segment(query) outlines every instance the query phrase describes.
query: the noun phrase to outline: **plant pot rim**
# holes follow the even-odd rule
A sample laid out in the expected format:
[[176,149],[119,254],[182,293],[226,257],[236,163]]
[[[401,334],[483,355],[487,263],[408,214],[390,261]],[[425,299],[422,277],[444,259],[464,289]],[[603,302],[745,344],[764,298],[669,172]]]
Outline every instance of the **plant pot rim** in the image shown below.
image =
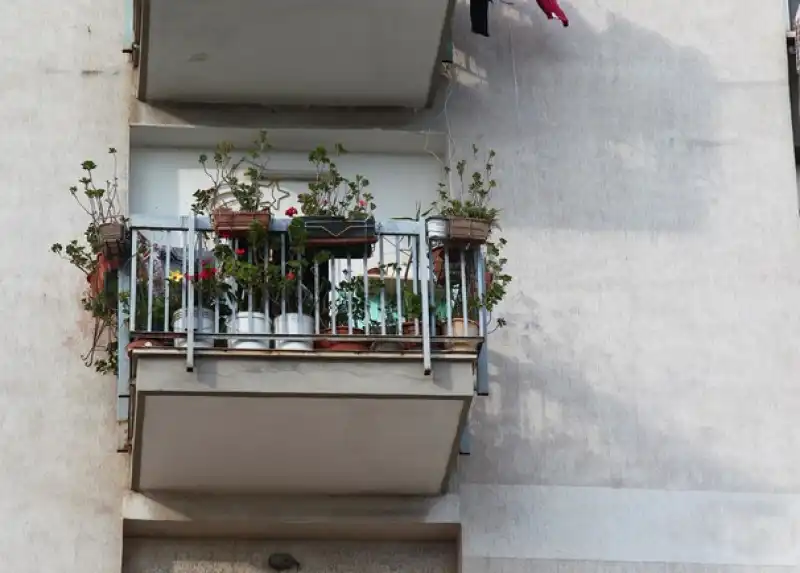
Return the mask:
[[235,312],[235,317],[239,317],[239,318],[252,315],[254,318],[259,317],[261,317],[266,318],[266,317],[265,313],[257,311],[240,311],[236,313]]

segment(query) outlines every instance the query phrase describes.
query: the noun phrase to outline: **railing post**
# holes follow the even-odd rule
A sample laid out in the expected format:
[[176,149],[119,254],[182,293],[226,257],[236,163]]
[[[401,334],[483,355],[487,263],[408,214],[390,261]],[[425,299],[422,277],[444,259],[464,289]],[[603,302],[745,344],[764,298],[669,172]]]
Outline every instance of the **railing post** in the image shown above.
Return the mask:
[[[185,284],[187,289],[187,305],[185,317],[187,339],[186,348],[186,366],[187,372],[192,372],[194,367],[194,295],[195,285],[193,280],[185,280]],[[187,279],[195,276],[195,215],[188,216],[187,233],[187,261],[188,275]]]
[[125,262],[118,267],[118,276],[117,341],[117,364],[118,368],[117,377],[117,391],[118,395],[117,406],[117,421],[128,421],[130,400],[130,366],[127,351],[127,346],[129,342],[129,334],[130,326],[128,313],[126,312],[125,293],[130,294],[131,285],[130,262]]
[[[483,337],[478,356],[476,383],[478,396],[487,396],[489,392],[488,359],[488,315],[484,306],[480,309],[479,326],[479,335]],[[485,274],[485,263],[482,249],[477,249],[476,253],[477,263],[477,272],[478,294],[482,300],[485,290],[484,280]]]
[[420,280],[421,295],[422,303],[422,327],[423,366],[425,375],[430,375],[432,370],[431,359],[431,348],[430,307],[431,301],[429,297],[429,292],[430,262],[428,254],[429,251],[427,242],[426,221],[422,220],[418,222],[418,239],[420,247],[418,250],[425,255],[419,257],[420,273],[424,280]]

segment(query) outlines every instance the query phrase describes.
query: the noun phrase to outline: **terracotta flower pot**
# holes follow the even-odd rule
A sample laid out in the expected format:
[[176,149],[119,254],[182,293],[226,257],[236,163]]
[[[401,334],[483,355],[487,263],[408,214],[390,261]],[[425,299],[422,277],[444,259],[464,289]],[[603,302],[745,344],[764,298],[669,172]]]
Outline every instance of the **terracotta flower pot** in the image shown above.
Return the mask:
[[[316,343],[317,348],[333,351],[359,351],[370,350],[371,342],[343,341],[339,342],[335,340],[318,340]],[[348,335],[348,326],[336,326],[336,334],[343,335]],[[363,335],[364,331],[362,329],[352,328],[352,335]],[[329,329],[322,330],[322,334],[331,334],[333,330]]]
[[232,237],[247,237],[253,223],[257,223],[267,229],[269,229],[271,214],[268,209],[257,211],[236,211],[227,207],[218,207],[212,211],[212,221],[215,232],[219,235],[226,235]]

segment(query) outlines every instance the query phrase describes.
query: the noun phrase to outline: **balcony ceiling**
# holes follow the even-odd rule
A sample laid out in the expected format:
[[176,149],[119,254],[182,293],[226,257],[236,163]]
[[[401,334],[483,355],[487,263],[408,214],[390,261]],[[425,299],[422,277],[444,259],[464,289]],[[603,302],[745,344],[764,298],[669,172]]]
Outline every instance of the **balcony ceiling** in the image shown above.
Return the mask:
[[457,452],[458,438],[473,396],[472,364],[468,362],[435,363],[432,376],[424,376],[418,361],[391,362],[303,360],[260,360],[230,357],[198,357],[194,373],[186,373],[184,357],[146,354],[136,358],[136,405],[133,447],[133,490],[237,494],[393,495],[436,495],[444,489]]
[[427,101],[449,0],[191,0],[145,0],[143,13],[142,64],[140,68],[139,98],[150,101],[205,103],[343,106],[390,106],[423,107]]

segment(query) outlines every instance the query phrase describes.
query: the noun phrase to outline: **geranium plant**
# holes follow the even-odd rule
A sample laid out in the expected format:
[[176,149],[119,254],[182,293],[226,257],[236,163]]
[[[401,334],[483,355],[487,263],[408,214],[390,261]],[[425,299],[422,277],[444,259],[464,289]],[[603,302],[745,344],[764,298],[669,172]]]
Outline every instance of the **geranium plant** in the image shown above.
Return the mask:
[[[336,164],[329,155],[325,147],[319,146],[309,154],[309,161],[315,166],[316,178],[308,185],[308,192],[298,195],[298,199],[302,207],[303,215],[315,217],[338,217],[353,220],[362,220],[372,217],[376,206],[373,195],[367,189],[370,183],[366,177],[357,174],[352,179],[342,175]],[[334,149],[337,156],[346,153],[345,149],[338,143]]]
[[[467,161],[463,159],[457,162],[455,170],[458,177],[459,189],[455,197],[445,182],[439,182],[437,192],[437,199],[432,203],[430,212],[435,216],[451,219],[456,218],[475,219],[488,222],[493,230],[498,227],[500,210],[491,205],[492,195],[497,186],[497,182],[493,177],[494,159],[496,155],[495,150],[489,150],[487,157],[481,168],[474,170],[471,174],[467,175]],[[478,159],[479,148],[473,144],[472,148],[474,161]],[[449,174],[451,169],[446,166],[445,171]]]
[[211,162],[206,154],[200,155],[199,161],[212,184],[208,187],[196,190],[191,210],[197,214],[209,214],[218,233],[246,235],[251,225],[258,225],[268,228],[272,209],[279,203],[274,196],[267,198],[264,193],[270,149],[266,131],[261,131],[252,148],[238,156],[234,157],[235,148],[231,142],[223,142],[218,145]]

